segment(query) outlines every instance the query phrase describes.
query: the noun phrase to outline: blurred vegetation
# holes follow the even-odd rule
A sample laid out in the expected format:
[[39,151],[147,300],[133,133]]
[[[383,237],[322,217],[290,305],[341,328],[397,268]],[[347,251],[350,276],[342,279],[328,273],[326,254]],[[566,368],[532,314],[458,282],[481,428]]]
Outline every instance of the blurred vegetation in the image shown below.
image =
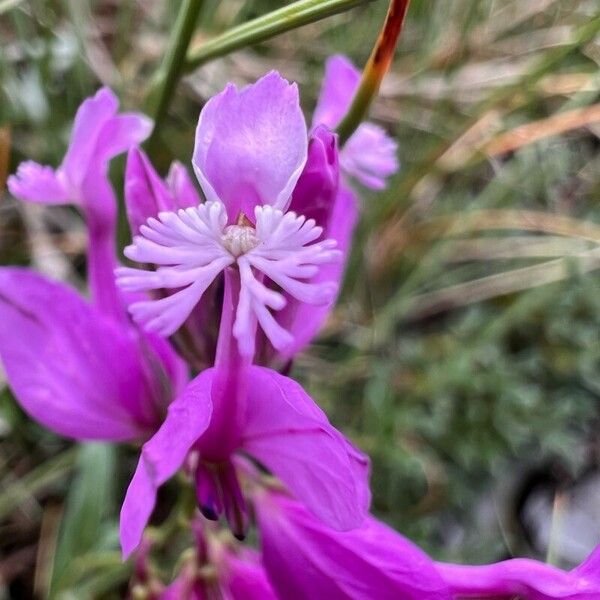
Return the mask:
[[[552,549],[538,543],[525,516],[528,497],[540,487],[566,498],[597,471],[599,450],[600,350],[599,222],[600,136],[600,12],[595,0],[454,0],[413,0],[394,64],[371,114],[399,140],[402,170],[382,195],[361,191],[363,214],[342,298],[321,339],[295,362],[294,372],[327,411],[333,421],[373,457],[373,510],[439,558],[483,562],[517,554],[544,558],[549,551],[563,565],[574,559],[564,550],[565,538],[580,532],[552,529]],[[132,566],[121,565],[117,541],[118,508],[135,462],[135,449],[93,445],[76,447],[31,423],[4,388],[0,396],[0,597],[121,598]],[[103,82],[118,91],[127,109],[147,107],[147,94],[163,55],[179,3],[156,0],[0,0],[0,180],[26,157],[55,165],[62,159],[76,106]],[[388,6],[379,0],[221,58],[186,76],[178,87],[152,157],[163,170],[174,157],[189,165],[197,115],[203,103],[229,80],[248,83],[273,67],[299,83],[307,115],[314,105],[326,56],[343,51],[361,66],[366,60]],[[85,229],[72,209],[22,206],[4,192],[0,183],[0,264],[26,264],[81,286],[85,265]],[[192,48],[221,32],[282,5],[271,0],[206,0]],[[123,160],[116,160],[113,169],[115,186],[120,189]]]

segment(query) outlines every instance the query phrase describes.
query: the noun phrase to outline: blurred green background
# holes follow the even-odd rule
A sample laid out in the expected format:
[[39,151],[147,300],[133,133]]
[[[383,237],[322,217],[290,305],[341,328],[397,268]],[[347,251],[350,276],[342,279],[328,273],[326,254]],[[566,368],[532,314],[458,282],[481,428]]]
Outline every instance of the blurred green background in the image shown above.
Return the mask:
[[[580,561],[600,538],[599,410],[600,396],[600,212],[600,38],[600,8],[596,0],[413,0],[394,64],[371,114],[397,138],[402,169],[383,194],[361,192],[362,216],[341,300],[320,339],[295,362],[293,373],[327,411],[332,421],[373,457],[373,511],[442,560],[483,562],[515,555],[532,556],[568,566]],[[25,158],[57,166],[65,150],[74,113],[81,100],[105,83],[119,93],[126,109],[144,109],[151,80],[162,59],[180,2],[153,0],[0,0],[0,264],[24,264],[82,287],[85,270],[85,230],[79,215],[69,208],[42,208],[18,203],[4,190],[5,175]],[[136,449],[98,445],[76,446],[34,425],[16,405],[0,376],[0,598],[120,598],[132,567],[121,564],[117,540],[118,508],[134,465]],[[299,84],[307,116],[314,106],[326,57],[341,51],[363,66],[385,15],[388,3],[378,0],[211,62],[181,80],[152,158],[163,170],[174,157],[189,165],[196,121],[202,104],[228,82],[249,83],[273,67]],[[286,4],[267,0],[206,0],[191,47],[198,47],[221,31]],[[124,160],[112,165],[113,182],[121,189]]]

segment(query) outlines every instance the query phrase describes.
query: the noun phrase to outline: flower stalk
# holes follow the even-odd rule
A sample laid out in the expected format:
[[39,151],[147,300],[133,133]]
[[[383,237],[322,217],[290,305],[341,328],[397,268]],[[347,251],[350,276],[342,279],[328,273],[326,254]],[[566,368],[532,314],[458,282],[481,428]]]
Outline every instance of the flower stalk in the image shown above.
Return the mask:
[[381,83],[391,64],[397,42],[404,23],[410,0],[391,0],[385,21],[366,65],[363,71],[359,87],[353,98],[351,106],[337,128],[341,146],[347,141],[367,115],[371,102],[378,93]]
[[186,59],[184,70],[188,72],[212,60],[244,47],[261,42],[286,32],[367,3],[374,0],[300,0],[291,4],[232,28],[196,49],[189,52]]
[[163,62],[156,79],[160,84],[158,95],[153,113],[154,121],[154,128],[149,143],[153,143],[158,135],[160,128],[165,117],[173,94],[184,67],[186,54],[203,4],[203,0],[182,0],[182,2]]

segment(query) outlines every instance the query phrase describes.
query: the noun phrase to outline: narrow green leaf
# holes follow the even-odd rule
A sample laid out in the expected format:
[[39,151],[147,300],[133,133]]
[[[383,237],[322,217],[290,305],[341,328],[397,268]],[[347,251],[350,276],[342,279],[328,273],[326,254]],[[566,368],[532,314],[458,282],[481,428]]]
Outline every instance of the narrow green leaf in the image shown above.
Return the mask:
[[252,44],[258,43],[307,24],[312,23],[333,15],[344,12],[361,4],[366,4],[375,0],[301,0],[235,27],[216,37],[199,48],[188,53],[184,70],[189,71],[211,60]]
[[65,587],[67,582],[76,581],[78,576],[76,559],[81,559],[85,554],[94,549],[101,536],[103,521],[110,512],[114,496],[115,448],[104,444],[87,444],[80,447],[78,461],[78,473],[67,498],[65,511],[62,523],[55,555],[51,589],[55,591]]

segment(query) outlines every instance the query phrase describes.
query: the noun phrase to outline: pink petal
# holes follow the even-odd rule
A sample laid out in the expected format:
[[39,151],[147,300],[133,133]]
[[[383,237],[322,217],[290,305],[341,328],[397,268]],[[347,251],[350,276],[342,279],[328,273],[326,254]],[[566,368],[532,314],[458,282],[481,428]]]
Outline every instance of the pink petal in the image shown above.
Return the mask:
[[125,204],[132,237],[139,234],[140,227],[151,217],[156,217],[158,213],[164,211],[175,210],[174,201],[167,188],[156,172],[145,153],[138,148],[131,148],[128,154],[125,175]]
[[140,144],[150,135],[153,125],[153,121],[146,116],[140,113],[122,113],[115,116],[105,123],[100,132],[97,141],[97,148],[93,160],[99,163],[107,162],[119,155]]
[[288,206],[292,191],[305,163],[307,148],[307,133],[304,118],[299,105],[297,85],[290,84],[276,72],[271,72],[255,83],[239,90],[230,83],[221,94],[210,99],[202,111],[197,128],[193,165],[208,201],[221,200],[227,207],[229,222],[234,222],[240,211],[252,219],[255,205],[268,204],[284,210]]
[[41,165],[32,161],[27,161],[19,164],[16,174],[9,177],[7,183],[10,194],[21,200],[39,203],[58,204],[65,204],[76,200],[73,195],[63,174],[48,166]]
[[447,564],[438,563],[437,568],[456,597],[523,597],[529,600],[595,600],[600,597],[600,544],[583,564],[568,573],[551,565],[528,559],[512,559],[489,565],[475,566]]
[[199,199],[184,167],[177,163],[173,163],[166,183],[161,179],[145,153],[137,147],[130,149],[127,159],[125,178],[125,204],[131,231],[132,237],[140,233],[140,228],[151,217],[156,218],[161,211],[175,211],[180,208],[185,208],[199,205]]
[[177,207],[184,208],[198,205],[201,201],[200,197],[190,177],[187,169],[180,162],[176,161],[171,164],[166,180],[167,186],[176,202]]
[[212,369],[204,371],[191,382],[182,393],[169,407],[167,418],[156,434],[143,446],[141,456],[133,478],[128,488],[121,512],[120,534],[123,553],[126,558],[139,544],[145,527],[154,507],[158,488],[172,476],[182,465],[190,449],[207,428],[210,422],[212,410],[211,393]]
[[331,426],[324,414],[296,382],[273,371],[262,367],[251,367],[248,391],[248,410],[246,427],[243,435],[242,448],[262,463],[286,484],[292,494],[302,502],[320,519],[333,528],[344,530],[359,526],[367,513],[370,496],[368,489],[368,459],[359,454],[336,429]]
[[376,190],[384,189],[386,185],[386,179],[398,171],[399,165],[397,154],[397,143],[390,137],[384,129],[372,123],[362,123],[344,146],[340,155],[340,162],[343,169],[346,173],[354,177],[364,186]]
[[145,373],[136,337],[112,320],[105,317],[73,291],[61,284],[50,281],[26,269],[2,268],[0,274],[0,352],[10,386],[22,407],[36,420],[59,434],[81,440],[123,440],[139,438],[150,431],[158,419],[155,394]]
[[256,499],[255,505],[259,524],[264,564],[272,584],[280,598],[292,597],[298,600],[311,600],[317,598],[332,600],[451,600],[450,593],[431,560],[415,545],[369,516],[361,527],[347,532],[335,532],[318,521],[298,502],[280,494],[262,493]]
[[349,108],[360,81],[360,72],[344,55],[335,55],[328,59],[325,66],[325,71],[317,105],[313,115],[313,126],[323,124],[333,129],[337,126]]
[[80,105],[75,118],[70,144],[62,164],[62,168],[73,186],[77,187],[86,174],[90,163],[94,158],[96,151],[96,142],[105,124],[118,112],[118,99],[109,88],[103,87],[92,97],[87,99]]
[[254,551],[246,550],[241,556],[237,556],[232,553],[228,553],[219,569],[222,582],[221,586],[225,592],[225,597],[231,600],[278,600],[275,593],[260,562],[259,557]]

